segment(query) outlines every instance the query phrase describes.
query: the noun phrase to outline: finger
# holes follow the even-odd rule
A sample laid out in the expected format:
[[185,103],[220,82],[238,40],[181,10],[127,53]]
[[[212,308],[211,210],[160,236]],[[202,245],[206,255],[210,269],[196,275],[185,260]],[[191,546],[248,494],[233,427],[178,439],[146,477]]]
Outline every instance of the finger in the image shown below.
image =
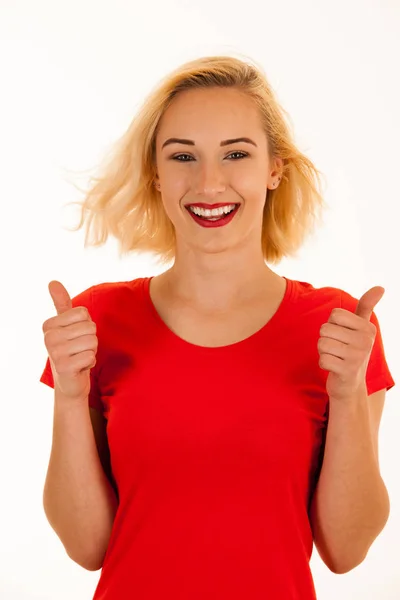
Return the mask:
[[60,344],[53,350],[53,360],[60,359],[60,356],[63,360],[67,360],[72,356],[88,351],[92,351],[96,354],[98,346],[98,341],[96,337],[91,334],[88,334]]
[[52,281],[49,283],[48,288],[58,315],[59,315],[71,309],[72,307],[72,301],[70,296],[63,284],[58,281]]
[[69,312],[59,315],[51,317],[43,323],[42,328],[44,333],[56,327],[60,327],[69,326],[72,324],[77,323],[84,321],[92,321],[89,312],[87,308],[82,306],[72,308]]

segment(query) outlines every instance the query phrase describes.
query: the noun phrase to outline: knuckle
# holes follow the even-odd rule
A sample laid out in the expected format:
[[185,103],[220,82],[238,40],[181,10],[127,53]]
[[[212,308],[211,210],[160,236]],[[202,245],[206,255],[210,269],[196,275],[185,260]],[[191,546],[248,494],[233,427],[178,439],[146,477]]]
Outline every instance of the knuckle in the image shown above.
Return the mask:
[[60,362],[62,355],[60,348],[56,347],[51,349],[51,357],[56,367],[57,367],[59,362]]
[[86,319],[90,317],[89,312],[87,308],[87,307],[82,306],[78,308],[80,312],[79,314],[83,317],[82,318]]
[[75,307],[71,310],[73,310],[75,315],[80,319],[78,320],[87,320],[87,319],[89,315],[88,310],[87,308],[83,306],[78,306],[80,307]]
[[69,370],[69,366],[66,362],[65,360],[60,360],[62,359],[58,360],[57,365],[55,362],[55,366],[58,374],[63,375],[64,375],[68,374]]
[[65,337],[65,333],[66,329],[67,328],[55,327],[51,329],[50,329],[46,335],[50,339],[52,344],[57,344],[62,343]]
[[51,349],[55,340],[53,339],[54,337],[54,330],[48,329],[44,332],[44,341],[45,345],[48,350]]
[[42,325],[42,329],[43,333],[45,333],[51,331],[57,324],[56,317],[50,317],[44,321]]

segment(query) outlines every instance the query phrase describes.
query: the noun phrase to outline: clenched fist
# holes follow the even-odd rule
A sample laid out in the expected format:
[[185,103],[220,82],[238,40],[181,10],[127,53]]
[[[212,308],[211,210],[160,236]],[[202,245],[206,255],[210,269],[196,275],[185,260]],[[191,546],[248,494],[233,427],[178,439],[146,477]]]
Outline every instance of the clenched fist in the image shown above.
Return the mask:
[[98,341],[96,333],[96,325],[92,320],[87,308],[82,306],[78,307],[72,307],[72,301],[65,287],[59,281],[51,281],[48,287],[58,315],[46,320],[42,325],[45,345],[49,356],[54,382],[54,389],[60,390],[63,395],[74,400],[86,400],[90,390],[90,369],[95,366]]

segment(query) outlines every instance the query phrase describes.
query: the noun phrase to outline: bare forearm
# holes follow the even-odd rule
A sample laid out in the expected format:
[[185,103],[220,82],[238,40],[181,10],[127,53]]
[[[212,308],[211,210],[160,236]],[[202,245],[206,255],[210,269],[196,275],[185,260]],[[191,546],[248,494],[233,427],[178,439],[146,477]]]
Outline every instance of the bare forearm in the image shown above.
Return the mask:
[[389,516],[389,497],[384,483],[380,475],[378,458],[375,454],[369,416],[368,398],[366,394],[361,394],[347,402],[331,401],[323,464],[312,502],[310,514],[316,544],[324,559],[339,572],[345,572],[356,566],[364,559],[372,543],[382,530]]
[[117,507],[117,498],[104,472],[98,454],[89,412],[88,405],[83,403],[74,403],[60,396],[55,393],[52,448],[43,495],[44,509],[49,522],[63,544],[69,556],[76,562],[89,569],[99,568],[99,562],[107,547]]

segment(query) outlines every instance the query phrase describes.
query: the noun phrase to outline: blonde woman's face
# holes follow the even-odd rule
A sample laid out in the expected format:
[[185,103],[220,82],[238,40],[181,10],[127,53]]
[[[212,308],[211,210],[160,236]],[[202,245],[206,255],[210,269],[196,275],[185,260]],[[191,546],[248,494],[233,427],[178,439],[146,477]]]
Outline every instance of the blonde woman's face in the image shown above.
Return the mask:
[[[208,245],[210,249],[216,249],[215,244],[225,243],[234,244],[253,233],[260,237],[267,188],[275,189],[273,184],[279,175],[280,161],[269,164],[267,140],[261,125],[259,114],[251,99],[235,89],[223,88],[189,90],[179,94],[165,112],[161,121],[156,143],[156,159],[157,181],[165,209],[175,228],[178,245],[180,240],[186,245]],[[210,204],[239,205],[229,224],[218,227],[204,227],[192,216],[187,205],[197,203]],[[235,142],[225,142],[238,138],[248,138]]]

